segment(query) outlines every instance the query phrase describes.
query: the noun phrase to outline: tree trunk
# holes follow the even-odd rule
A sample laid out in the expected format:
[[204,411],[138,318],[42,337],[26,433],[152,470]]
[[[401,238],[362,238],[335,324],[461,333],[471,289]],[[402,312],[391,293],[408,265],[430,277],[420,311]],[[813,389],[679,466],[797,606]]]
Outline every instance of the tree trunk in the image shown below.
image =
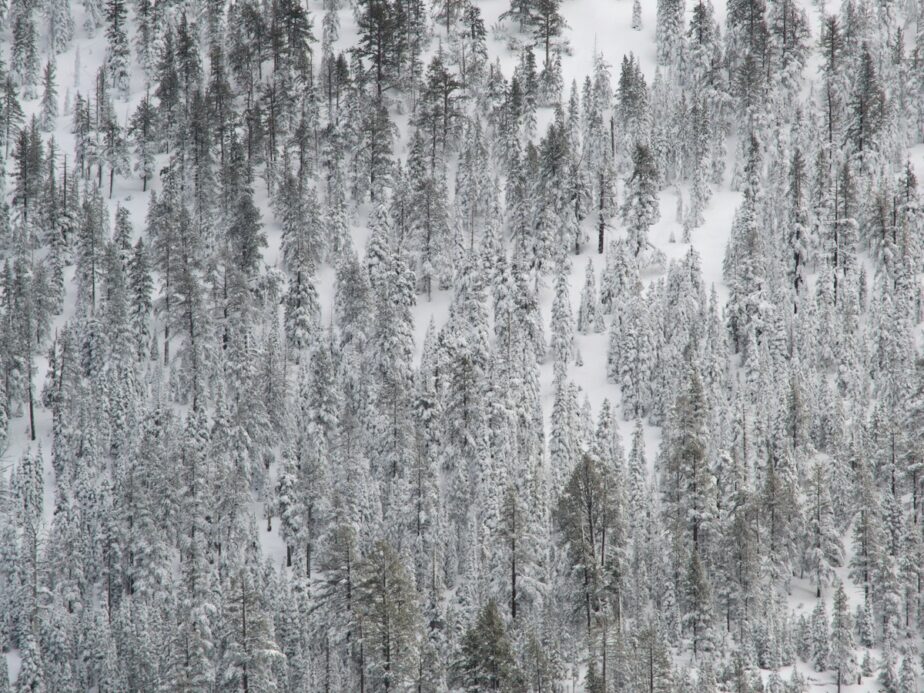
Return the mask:
[[32,380],[33,375],[32,362],[32,356],[30,352],[27,356],[29,366],[28,371],[28,401],[29,409],[30,435],[31,441],[36,441],[34,409],[34,400]]
[[517,588],[516,577],[517,579],[516,566],[516,509],[514,506],[513,513],[513,522],[511,546],[511,618],[516,619],[517,614],[516,610]]
[[598,234],[598,254],[604,254],[604,238],[605,228],[604,209],[605,191],[604,193],[605,179],[602,170],[599,176],[599,186],[600,190],[599,197],[599,211]]
[[[244,587],[242,582],[242,643],[245,650],[246,650],[247,629],[246,604],[246,595],[244,591]],[[249,689],[247,663],[246,660],[243,664],[243,674],[242,681],[244,693],[249,693]]]

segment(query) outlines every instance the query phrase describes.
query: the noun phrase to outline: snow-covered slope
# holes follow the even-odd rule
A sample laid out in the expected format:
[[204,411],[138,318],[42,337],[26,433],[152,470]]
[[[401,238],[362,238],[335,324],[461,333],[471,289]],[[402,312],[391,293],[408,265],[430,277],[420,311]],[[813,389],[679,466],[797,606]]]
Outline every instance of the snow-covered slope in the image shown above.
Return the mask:
[[[560,9],[568,27],[564,33],[569,48],[561,60],[565,99],[573,81],[580,87],[600,56],[610,65],[615,79],[624,56],[634,53],[649,84],[656,78],[656,1],[642,1],[642,30],[632,29],[632,0],[564,0]],[[684,259],[691,247],[698,253],[703,282],[707,291],[714,288],[722,309],[731,296],[723,277],[723,262],[742,193],[730,185],[738,141],[734,134],[727,138],[724,181],[715,186],[700,226],[692,230],[690,243],[680,242],[684,231],[676,216],[678,194],[689,200],[690,190],[687,180],[659,193],[660,220],[650,228],[648,238],[670,263]],[[77,29],[72,45],[56,58],[61,115],[52,134],[61,152],[72,156],[75,140],[72,130],[72,107],[76,93],[93,93],[97,71],[106,59],[106,37],[102,27],[89,37],[84,25],[85,9],[75,3],[72,8]],[[4,476],[10,479],[14,467],[25,454],[40,451],[44,464],[43,526],[46,532],[52,523],[56,497],[55,473],[52,466],[53,422],[51,409],[37,406],[34,432],[30,432],[27,415],[10,419],[9,442],[2,458]],[[575,350],[581,358],[568,364],[566,377],[580,389],[579,402],[588,401],[595,421],[605,400],[620,408],[622,401],[620,388],[607,377],[609,329],[599,333],[575,334]],[[128,209],[137,238],[145,234],[150,195],[162,192],[162,181],[156,175],[145,192],[137,176],[116,176],[112,193],[105,201],[111,217],[117,208]],[[441,328],[448,320],[455,289],[434,290],[431,299],[419,293],[411,310],[413,318],[414,368],[420,367],[428,324]],[[508,47],[508,39],[517,33],[503,26],[499,16],[510,8],[505,0],[478,0],[488,30],[489,61],[497,59],[505,76],[510,77],[521,58]],[[254,196],[267,236],[267,246],[261,251],[263,268],[282,269],[282,229],[262,178],[257,178]],[[570,304],[576,314],[589,261],[598,279],[605,271],[605,256],[596,252],[596,243],[585,243],[581,254],[568,257]],[[246,505],[261,528],[281,471],[282,434],[270,448],[276,457],[268,467],[265,489]],[[320,306],[320,325],[329,326],[334,321],[336,269],[327,261],[318,267],[314,278]],[[552,357],[539,364],[539,383],[546,445],[552,432],[556,382]],[[128,98],[115,98],[114,105],[119,122],[125,127],[150,86],[142,69],[133,64]],[[272,568],[286,574],[286,544],[278,518],[271,530],[259,532],[262,556]],[[349,204],[349,228],[353,244],[361,257],[365,251],[373,208],[367,199]],[[786,603],[796,618],[803,613],[808,618],[816,602],[814,583],[809,577],[793,577]],[[847,567],[854,553],[851,524],[843,533],[844,561],[833,571],[846,587],[851,613],[864,602],[863,587],[851,581]],[[394,155],[401,160],[408,158],[411,133],[409,100],[398,97],[391,103],[393,120],[398,126]],[[74,266],[66,268],[63,310],[52,319],[51,335],[75,318],[77,303]],[[346,52],[356,45],[359,33],[351,6],[339,9],[340,35],[335,47]],[[799,652],[799,667],[814,691],[836,690],[830,672],[813,672],[809,653]],[[643,422],[649,474],[656,474],[655,458],[662,447],[662,428]],[[547,279],[539,283],[538,296],[541,318],[547,333],[552,320],[554,285]],[[823,3],[798,0],[810,18],[813,45],[818,41],[822,12],[836,9]],[[33,380],[37,398],[50,366],[44,346],[35,356]],[[817,94],[820,57],[814,54],[805,71],[804,94]],[[435,22],[423,62],[441,49],[445,31]],[[639,274],[645,287],[666,277],[668,267],[659,266]],[[21,664],[18,648],[6,653],[11,681],[16,681]],[[608,242],[627,236],[623,221],[616,215],[611,221]],[[575,660],[569,679],[582,688],[587,664]],[[618,416],[622,442],[631,441],[635,421]],[[909,160],[924,171],[924,144],[908,149]],[[553,118],[552,108],[540,108],[537,118],[540,137]],[[320,34],[320,19],[327,4],[314,0],[307,3]],[[869,677],[863,684],[839,687],[847,692],[879,690]],[[39,97],[21,102],[27,117],[40,112]],[[726,1],[713,2],[719,26],[725,27]],[[682,645],[673,651],[677,663],[696,663]],[[448,179],[452,187],[457,157],[450,157]],[[823,598],[830,614],[833,589],[825,588]],[[589,237],[594,238],[593,218],[583,222]],[[449,589],[441,598],[448,604],[459,594]],[[874,271],[876,266],[864,248],[862,260]],[[731,355],[729,368],[737,375],[738,355]],[[167,154],[158,155],[158,168],[168,162]],[[793,667],[782,667],[779,672],[788,678]],[[188,406],[176,404],[176,412],[188,412]],[[620,180],[616,187],[622,195],[626,181]],[[883,653],[879,645],[871,650],[877,656]],[[767,681],[771,672],[764,670],[760,675]],[[817,272],[806,280],[813,286]],[[129,35],[136,28],[132,18]]]

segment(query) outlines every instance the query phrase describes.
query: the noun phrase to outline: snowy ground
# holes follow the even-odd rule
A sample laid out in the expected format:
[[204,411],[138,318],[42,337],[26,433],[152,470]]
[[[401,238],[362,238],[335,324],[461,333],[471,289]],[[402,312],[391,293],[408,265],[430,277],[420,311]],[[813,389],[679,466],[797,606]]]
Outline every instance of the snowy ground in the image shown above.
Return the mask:
[[[631,0],[564,0],[562,9],[569,26],[571,53],[563,62],[564,83],[569,90],[572,79],[580,81],[591,72],[595,52],[601,53],[617,75],[623,56],[631,51],[637,56],[650,84],[654,74],[654,34],[656,1],[643,1],[643,31],[637,32],[630,28],[632,5]],[[77,92],[92,92],[96,70],[103,58],[105,41],[101,31],[92,39],[83,31],[83,8],[73,5],[78,35],[72,48],[57,59],[61,112],[55,137],[62,152],[72,152],[71,113],[66,111]],[[728,292],[722,282],[722,260],[739,194],[728,189],[727,183],[712,195],[703,226],[693,232],[693,245],[702,258],[702,270],[707,289],[714,285],[723,304]],[[595,412],[606,397],[618,405],[620,396],[618,388],[606,380],[607,334],[576,335],[577,346],[583,357],[583,366],[571,365],[569,376],[588,398]],[[32,445],[44,451],[46,488],[45,501],[46,527],[54,506],[53,471],[50,464],[51,412],[41,407],[36,410],[36,443],[29,443],[27,418],[12,419],[10,427],[10,444],[1,465],[7,469]],[[683,257],[690,245],[671,241],[682,236],[681,227],[675,220],[676,196],[672,190],[661,194],[661,221],[652,229],[650,239],[670,260]],[[129,209],[136,232],[143,228],[148,196],[142,192],[140,179],[117,178],[110,205],[113,214],[117,204]],[[438,326],[446,321],[451,293],[436,291],[429,302],[422,296],[414,311],[418,353],[431,317]],[[605,257],[596,254],[594,244],[589,244],[584,254],[571,259],[571,305],[576,313],[588,258],[599,275]],[[266,202],[266,192],[258,182],[257,195],[270,241],[264,260],[274,266],[279,255],[279,229]],[[810,612],[815,602],[814,589],[806,582],[794,579],[790,603],[795,612]],[[334,272],[328,265],[320,270],[318,284],[325,324],[332,308]],[[132,83],[132,95],[128,102],[116,102],[116,110],[126,123],[145,90],[143,75],[136,69]],[[510,75],[517,59],[500,39],[489,38],[490,57],[500,56],[506,74]],[[282,563],[285,551],[276,527],[271,533],[262,533],[264,550],[273,560]],[[489,30],[508,7],[506,0],[483,0],[479,3]],[[552,368],[549,362],[542,367],[541,375],[547,426],[552,407]],[[355,28],[351,9],[341,10],[341,46],[345,48],[354,42]],[[809,678],[815,691],[836,690],[830,676],[814,672],[807,664],[799,668]],[[353,222],[353,242],[361,253],[368,233],[363,223],[368,210],[358,209]],[[651,462],[659,446],[660,430],[646,425],[646,449]],[[36,359],[35,388],[39,393],[48,363],[43,355]],[[548,286],[541,291],[542,310],[547,326],[550,318],[552,291]],[[68,291],[64,313],[55,320],[58,327],[71,316],[75,291]],[[843,568],[837,572],[848,587],[852,607],[863,597],[849,582]],[[12,679],[18,675],[19,659],[15,652],[6,654]],[[924,145],[910,152],[919,170],[924,170]],[[718,20],[724,27],[725,1],[714,0]],[[318,27],[322,11],[320,0],[309,1]],[[861,686],[845,686],[844,691],[871,691],[877,688],[868,682]],[[631,439],[632,422],[622,422],[623,442]],[[808,0],[801,0],[816,25],[818,13]],[[38,100],[23,103],[27,115],[38,111]],[[401,135],[397,155],[405,156],[406,129]],[[549,113],[540,114],[540,133],[543,120],[549,118]],[[72,282],[73,268],[68,268],[67,281]]]

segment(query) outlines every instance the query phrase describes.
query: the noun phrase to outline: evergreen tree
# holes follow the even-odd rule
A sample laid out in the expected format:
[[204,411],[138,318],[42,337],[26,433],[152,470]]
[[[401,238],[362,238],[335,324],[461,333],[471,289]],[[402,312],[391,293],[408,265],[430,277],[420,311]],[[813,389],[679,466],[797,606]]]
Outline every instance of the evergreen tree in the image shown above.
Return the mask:
[[592,263],[589,259],[585,269],[585,283],[581,293],[580,303],[577,321],[577,330],[582,333],[598,332],[603,330],[603,319],[601,306],[599,305],[596,287],[596,277]]
[[315,193],[312,189],[305,190],[292,173],[286,173],[277,189],[277,217],[282,227],[282,247],[284,266],[291,271],[297,268],[309,269],[317,266],[323,253],[323,241],[320,214]]
[[674,408],[668,447],[667,470],[664,481],[667,491],[666,499],[672,509],[675,531],[686,546],[691,547],[694,552],[702,550],[715,528],[716,508],[715,478],[710,467],[707,455],[709,449],[706,426],[708,414],[703,384],[697,366],[687,361],[688,378],[686,387],[678,396]]
[[561,14],[558,0],[538,0],[531,5],[530,19],[533,29],[533,34],[539,44],[544,48],[544,66],[548,71],[552,59],[551,52],[555,41],[568,26]]
[[12,157],[14,161],[14,187],[12,203],[14,218],[20,225],[25,238],[29,238],[32,233],[32,225],[37,221],[36,214],[40,197],[43,170],[41,137],[37,119],[33,116],[28,126],[19,131]]
[[675,65],[681,48],[684,25],[685,4],[683,0],[658,0],[657,7],[656,39],[657,47],[658,64],[664,66]]
[[28,633],[22,646],[21,651],[22,661],[19,674],[16,680],[14,689],[16,693],[42,693],[46,688],[41,651],[34,635]]
[[153,281],[150,273],[148,251],[140,237],[134,246],[129,265],[128,278],[131,300],[130,319],[135,339],[135,354],[139,360],[143,359],[150,343],[151,333],[151,327],[150,323],[152,308]]
[[860,58],[860,63],[854,86],[851,104],[851,121],[848,127],[848,133],[858,155],[862,158],[866,151],[877,147],[877,137],[884,124],[886,109],[886,101],[872,55],[864,43]]
[[857,472],[857,500],[859,511],[854,523],[853,538],[854,553],[849,564],[851,580],[863,586],[865,596],[869,599],[872,584],[875,578],[876,568],[880,560],[882,549],[882,530],[878,511],[879,497],[866,462],[861,460]]
[[227,586],[223,591],[223,627],[226,641],[219,665],[218,680],[222,687],[243,690],[273,690],[278,684],[276,672],[283,655],[279,650],[274,635],[274,625],[266,593],[259,589],[261,580],[251,573],[253,568],[241,564],[230,576]]
[[610,471],[590,455],[585,453],[577,462],[560,498],[557,512],[559,525],[567,542],[568,550],[573,562],[576,582],[578,586],[576,598],[584,622],[589,632],[604,616],[604,596],[611,585],[614,555],[622,547],[624,529],[618,526],[613,500],[614,480]]
[[843,551],[834,524],[833,512],[829,492],[830,481],[822,463],[816,463],[813,468],[810,484],[807,508],[808,530],[807,543],[804,560],[807,568],[815,577],[817,597],[821,596],[822,588],[830,582],[833,575],[833,568],[840,565]]
[[11,75],[8,74],[4,82],[4,88],[0,110],[0,118],[2,118],[2,137],[4,145],[4,156],[8,155],[10,146],[15,140],[15,136],[24,119],[24,113],[18,99],[16,86]]
[[9,74],[15,84],[23,89],[23,95],[27,98],[33,98],[39,72],[38,51],[35,26],[31,6],[26,6],[14,16],[12,27],[12,45]]
[[59,54],[67,50],[73,39],[75,26],[69,0],[51,0],[46,10],[48,21],[49,41],[54,53]]
[[910,652],[903,659],[899,674],[899,681],[898,690],[902,693],[915,693],[918,689],[918,679],[917,666],[914,662]]
[[686,593],[688,604],[686,620],[687,626],[691,632],[694,657],[699,651],[711,649],[712,599],[710,587],[698,554],[698,550],[694,549],[686,579]]
[[126,29],[127,12],[124,0],[107,0],[105,13],[107,45],[106,54],[106,69],[109,82],[114,90],[127,96],[129,85],[130,52]]
[[289,346],[297,352],[304,349],[310,345],[318,331],[320,319],[320,310],[319,301],[310,270],[304,266],[296,266],[293,271],[289,281],[288,290],[284,298],[284,320],[286,340]]
[[516,666],[511,645],[508,639],[505,626],[495,602],[490,601],[479,611],[477,619],[463,637],[461,658],[457,666],[459,681],[465,690],[478,691],[491,691],[506,690],[517,681]]
[[44,77],[43,81],[44,85],[41,103],[40,120],[40,126],[43,131],[48,132],[54,129],[58,113],[57,88],[55,80],[55,63],[50,60],[46,64],[44,71]]
[[648,146],[643,144],[637,144],[633,153],[633,172],[627,182],[627,198],[622,210],[623,220],[628,229],[630,247],[636,259],[648,246],[648,231],[660,218],[658,191],[658,174],[654,158]]
[[836,672],[836,681],[838,688],[852,680],[855,669],[854,651],[855,647],[851,619],[848,609],[847,598],[842,584],[839,580],[835,591],[832,615],[831,632],[831,664]]
[[551,346],[556,382],[561,383],[567,375],[567,369],[571,362],[573,355],[574,327],[572,317],[567,278],[568,265],[564,262],[560,262],[556,275],[555,288],[556,293],[552,309]]
[[417,636],[419,613],[414,591],[405,567],[391,546],[383,542],[377,542],[358,568],[358,578],[355,588],[361,628],[365,666],[373,686],[383,690],[400,689],[411,677],[417,659]]
[[817,671],[823,671],[828,668],[830,653],[830,635],[826,610],[824,601],[819,599],[811,615],[810,628],[811,660]]
[[651,693],[665,693],[673,689],[673,672],[671,667],[669,650],[662,634],[656,623],[649,622],[640,626],[636,632],[634,639],[634,649],[636,664],[633,684],[637,689]]
[[155,131],[157,114],[146,93],[131,119],[128,131],[129,136],[133,143],[134,154],[136,159],[134,167],[135,172],[141,175],[143,191],[146,191],[148,182],[154,175]]
[[99,150],[100,172],[102,172],[102,166],[104,162],[109,167],[109,197],[112,198],[115,175],[127,175],[129,171],[129,156],[122,128],[118,124],[110,112],[102,127],[103,133],[103,139]]
[[383,92],[393,84],[398,75],[399,64],[397,58],[399,54],[396,50],[397,32],[396,6],[388,0],[365,0],[357,7],[357,21],[359,36],[357,54],[369,64],[368,71],[375,89],[374,103],[381,103]]

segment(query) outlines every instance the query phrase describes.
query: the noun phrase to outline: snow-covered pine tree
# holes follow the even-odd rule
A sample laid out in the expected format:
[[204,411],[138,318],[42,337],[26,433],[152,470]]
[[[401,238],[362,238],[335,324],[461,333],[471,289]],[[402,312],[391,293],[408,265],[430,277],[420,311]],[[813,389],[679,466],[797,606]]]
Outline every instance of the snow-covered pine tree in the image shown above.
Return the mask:
[[685,0],[658,0],[657,5],[656,39],[658,64],[662,66],[672,66],[677,64],[682,44],[684,30]]
[[31,6],[25,6],[12,17],[12,47],[10,57],[9,75],[17,86],[23,90],[23,96],[27,98],[34,98],[35,90],[39,75],[39,62],[36,31]]
[[569,264],[563,260],[558,263],[556,271],[555,286],[555,298],[552,309],[551,340],[551,349],[556,382],[562,382],[566,376],[574,354],[574,329],[569,292],[568,277]]
[[831,634],[831,665],[835,670],[838,689],[852,680],[854,676],[856,666],[855,657],[855,643],[852,620],[848,608],[847,598],[842,582],[838,581],[836,585],[832,611]]
[[803,560],[805,568],[813,575],[816,586],[816,596],[820,598],[823,588],[829,585],[833,576],[833,568],[841,565],[843,549],[834,524],[833,510],[829,493],[830,481],[823,462],[816,461],[811,471],[806,507],[807,525],[806,546]]
[[824,600],[818,599],[811,615],[809,636],[811,648],[810,652],[812,664],[818,672],[828,669],[830,653],[830,634],[826,608]]
[[412,583],[399,556],[388,543],[377,542],[358,567],[355,597],[358,611],[363,655],[362,663],[373,686],[385,690],[400,688],[412,679],[417,654],[420,613]]
[[577,323],[577,330],[584,334],[591,332],[601,332],[604,328],[603,316],[596,288],[596,276],[592,261],[588,260],[585,270],[585,283],[581,293]]
[[648,231],[660,218],[658,195],[658,171],[650,149],[647,145],[639,143],[635,145],[632,157],[633,171],[627,182],[627,197],[622,209],[622,218],[628,230],[630,248],[636,259],[649,247]]
[[479,612],[477,619],[466,633],[463,639],[461,658],[457,666],[459,684],[467,691],[488,690],[501,690],[515,682],[518,676],[512,647],[497,605],[494,601],[489,601]]
[[43,76],[43,93],[41,102],[40,121],[40,126],[43,131],[48,132],[54,129],[58,113],[58,107],[55,63],[50,58],[45,66]]
[[130,52],[126,26],[127,20],[127,10],[124,0],[107,0],[105,11],[107,48],[106,49],[106,63],[107,77],[113,89],[124,96],[128,93],[129,84]]

